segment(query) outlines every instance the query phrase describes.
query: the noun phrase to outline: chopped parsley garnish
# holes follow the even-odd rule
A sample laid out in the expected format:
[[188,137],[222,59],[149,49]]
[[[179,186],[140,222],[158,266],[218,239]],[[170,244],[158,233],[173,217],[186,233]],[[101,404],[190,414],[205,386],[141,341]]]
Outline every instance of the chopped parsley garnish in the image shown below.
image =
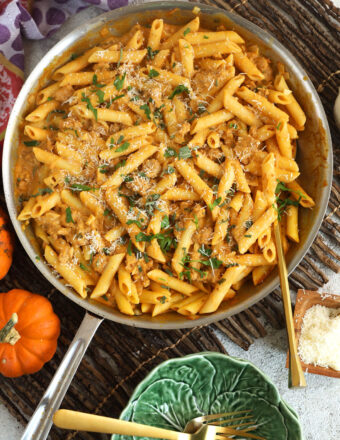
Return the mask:
[[122,144],[117,148],[116,148],[115,152],[122,152],[128,149],[130,145],[130,143],[126,142],[125,142]]
[[203,37],[204,39],[208,39],[210,38],[206,35],[204,35]]
[[99,89],[95,91],[96,95],[97,95],[99,104],[102,104],[104,101],[104,97],[105,93],[101,90],[99,90]]
[[194,220],[193,220],[196,226],[196,230],[198,230],[199,223],[198,222],[198,218],[196,214],[194,216]]
[[[278,179],[277,180],[277,185],[275,190],[276,198],[275,197],[276,207],[274,203],[274,206],[276,210],[277,208],[278,216],[278,220],[281,221],[282,216],[287,206],[299,206],[301,199],[306,197],[299,191],[296,191],[289,188],[285,186],[285,184]],[[299,196],[298,200],[294,200],[289,198],[281,199],[280,197],[280,193],[282,192],[293,192],[299,195]]]
[[121,78],[118,74],[116,77],[114,81],[114,85],[117,91],[119,91],[123,88],[126,75],[126,71]]
[[82,263],[79,263],[80,268],[85,271],[89,271],[89,268]]
[[24,141],[25,146],[31,147],[36,146],[40,144],[40,142],[35,140],[31,140],[33,141]]
[[165,169],[163,173],[166,174],[171,174],[175,172],[175,168],[171,166],[168,166],[166,170]]
[[179,155],[178,153],[179,159],[185,159],[190,158],[192,157],[190,148],[188,146],[184,146],[179,149]]
[[71,187],[73,191],[96,191],[97,189],[98,188],[87,186],[89,185],[78,184],[74,183],[76,184],[72,184]]
[[181,84],[175,87],[175,88],[169,96],[169,99],[173,99],[176,95],[183,93],[185,93],[184,92],[189,94],[190,92],[190,91],[185,85]]
[[99,172],[102,174],[104,174],[108,173],[108,165],[104,165],[106,164],[99,166]]
[[220,198],[219,196],[213,203],[208,205],[210,210],[212,211],[216,206],[219,206],[222,200],[221,196]]
[[186,28],[183,33],[184,37],[185,36],[192,31],[191,30],[190,28]]
[[221,266],[223,262],[215,257],[211,258],[209,258],[209,260],[204,261],[200,260],[200,263],[206,266],[210,266],[213,269],[217,269]]
[[151,47],[147,47],[147,55],[148,59],[153,60],[156,54],[159,53],[159,50],[152,50],[152,48]]
[[149,104],[144,104],[140,106],[140,109],[143,110],[147,118],[148,119],[150,120],[151,119],[150,114],[151,116],[151,111],[148,105]]
[[105,255],[107,255],[107,256],[111,254],[111,253],[109,249],[110,248],[103,248],[102,250]]
[[93,112],[96,122],[98,119],[97,109],[93,107],[93,106],[89,98],[85,96],[85,94],[86,93],[82,92],[82,97],[81,101],[87,103],[87,109],[91,110]]
[[39,189],[37,193],[30,196],[33,197],[37,197],[45,194],[49,194],[53,193],[53,190],[49,188],[43,188]]
[[72,53],[70,57],[71,62],[72,61],[79,57],[81,55],[77,53]]
[[159,72],[154,69],[151,68],[148,74],[149,78],[154,78],[158,76],[159,76]]
[[131,240],[129,240],[127,248],[127,252],[130,257],[132,254],[132,244]]
[[125,166],[126,162],[125,158],[124,160],[121,161],[115,165],[114,170],[115,171],[120,168],[124,166]]
[[167,298],[166,296],[162,296],[159,301],[160,301],[161,304],[164,304],[166,302]]
[[153,215],[153,212],[156,207],[157,202],[160,197],[160,194],[153,194],[148,196],[145,205],[145,210],[146,210],[148,215],[151,216]]
[[113,98],[112,101],[113,102],[125,96],[125,94],[120,94],[122,95],[119,95]]
[[280,121],[277,126],[276,129],[279,130],[280,130],[280,129],[282,122]]
[[105,216],[109,216],[111,213],[111,211],[110,210],[106,208],[104,211],[103,215]]
[[143,232],[139,232],[135,237],[136,242],[149,242],[156,237],[152,234],[153,235],[148,235]]
[[96,74],[94,74],[93,77],[92,82],[95,87],[100,88],[104,87],[106,85],[104,84],[100,84],[98,83],[98,79]]
[[200,248],[198,250],[199,253],[204,256],[209,257],[210,257],[212,253],[212,249],[208,248],[205,247],[203,243]]
[[73,222],[71,223],[75,223],[72,216],[71,208],[69,207],[67,207],[65,212],[66,214],[66,222],[68,223]]
[[117,64],[117,68],[119,68],[122,60],[123,54],[123,48],[120,48],[120,54],[119,59]]
[[67,175],[64,180],[65,183],[68,184],[70,183],[70,179]]
[[143,229],[143,226],[140,220],[130,219],[126,222],[128,224],[126,225],[135,224],[141,229]]
[[169,218],[166,214],[165,216],[163,216],[161,223],[161,229],[166,229],[170,227],[170,223]]
[[164,156],[165,158],[176,157],[178,156],[178,154],[176,150],[170,147],[166,148],[166,149],[164,153]]

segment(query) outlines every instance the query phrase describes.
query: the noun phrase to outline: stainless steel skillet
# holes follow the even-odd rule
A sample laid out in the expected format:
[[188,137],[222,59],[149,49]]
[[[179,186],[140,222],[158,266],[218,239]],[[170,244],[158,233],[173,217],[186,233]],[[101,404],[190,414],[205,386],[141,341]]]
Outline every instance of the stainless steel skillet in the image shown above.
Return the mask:
[[[3,159],[3,177],[6,200],[10,215],[18,236],[26,251],[41,273],[59,290],[70,299],[87,310],[85,317],[71,345],[56,374],[26,429],[22,439],[46,439],[51,426],[51,416],[60,404],[79,364],[96,330],[104,318],[124,324],[152,329],[171,329],[191,327],[217,321],[246,309],[267,295],[280,284],[276,271],[262,285],[256,287],[245,285],[232,303],[226,303],[221,310],[211,315],[202,317],[195,321],[189,321],[174,314],[153,318],[147,316],[135,317],[124,316],[117,311],[88,300],[83,300],[58,280],[45,263],[36,260],[37,250],[30,239],[31,230],[23,231],[17,219],[17,202],[14,196],[13,170],[16,159],[18,139],[18,128],[21,118],[25,112],[28,96],[35,89],[39,78],[47,67],[60,57],[60,64],[64,62],[62,54],[69,50],[89,33],[89,44],[94,44],[97,40],[100,29],[106,24],[113,33],[118,33],[137,22],[148,23],[153,19],[162,16],[166,21],[178,24],[192,20],[194,3],[175,2],[155,2],[118,9],[97,17],[72,32],[51,49],[35,68],[27,80],[16,102],[9,121],[5,141]],[[327,206],[332,177],[332,151],[329,130],[325,114],[315,89],[302,68],[288,51],[270,35],[241,17],[222,10],[199,4],[201,11],[200,17],[205,27],[214,29],[216,25],[226,22],[247,38],[261,45],[262,50],[272,58],[284,62],[291,74],[294,92],[308,116],[308,124],[299,141],[299,161],[302,183],[307,190],[316,200],[318,206],[312,211],[305,211],[301,216],[301,242],[290,250],[287,260],[290,273],[304,256],[318,231]]]

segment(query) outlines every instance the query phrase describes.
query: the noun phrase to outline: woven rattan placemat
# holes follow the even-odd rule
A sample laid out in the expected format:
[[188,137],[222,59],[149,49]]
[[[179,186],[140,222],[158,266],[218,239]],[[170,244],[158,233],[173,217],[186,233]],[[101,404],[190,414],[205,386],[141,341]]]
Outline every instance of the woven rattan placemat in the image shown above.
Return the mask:
[[[208,327],[162,332],[137,329],[108,322],[103,323],[93,340],[63,402],[62,407],[111,416],[118,416],[138,382],[156,365],[166,359],[204,350],[226,352],[214,332],[217,328],[246,351],[255,338],[262,337],[266,334],[263,322],[276,328],[283,328],[283,321],[280,292],[276,291],[259,303],[238,315]],[[340,258],[334,249],[339,245],[340,227],[339,223],[340,189],[338,178],[340,172],[339,133],[334,124],[332,109],[337,93],[340,70],[340,53],[339,24],[340,12],[330,0],[281,0],[277,2],[270,0],[203,0],[206,4],[218,6],[237,13],[270,32],[294,54],[308,73],[319,93],[328,117],[331,129],[334,149],[334,178],[329,207],[319,234],[306,257],[290,278],[291,289],[299,288],[314,289],[321,287],[327,282],[326,267],[337,273],[340,269]],[[30,417],[60,362],[82,319],[84,311],[56,291],[37,271],[26,255],[21,245],[17,241],[13,265],[7,277],[0,281],[0,292],[18,287],[45,294],[51,301],[56,312],[61,319],[62,328],[56,355],[39,373],[17,379],[0,378],[0,399],[20,422],[25,424]],[[49,439],[97,439],[108,437],[83,433],[71,433],[66,435],[53,427]]]

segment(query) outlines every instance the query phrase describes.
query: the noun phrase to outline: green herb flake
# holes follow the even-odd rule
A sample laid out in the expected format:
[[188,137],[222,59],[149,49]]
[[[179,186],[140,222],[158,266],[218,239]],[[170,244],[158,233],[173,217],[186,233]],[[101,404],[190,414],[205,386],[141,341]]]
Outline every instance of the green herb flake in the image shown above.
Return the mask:
[[87,186],[89,185],[78,184],[74,183],[76,184],[72,184],[71,187],[73,191],[96,191],[97,189],[98,188]]
[[98,119],[97,109],[93,107],[93,106],[89,98],[87,97],[86,96],[84,92],[82,92],[82,97],[81,101],[86,103],[87,105],[87,109],[89,109],[94,115],[96,122]]
[[129,240],[127,248],[127,252],[129,256],[132,256],[132,244],[131,240]]
[[105,94],[101,89],[100,91],[99,89],[95,91],[96,95],[97,95],[99,104],[105,103],[104,102],[104,98]]
[[167,299],[166,296],[162,296],[160,299],[160,303],[163,304],[165,303]]
[[191,158],[192,156],[190,148],[188,146],[184,146],[179,149],[179,155],[178,153],[179,159],[184,159]]
[[197,215],[195,213],[194,217],[194,221],[193,219],[195,226],[196,224],[196,230],[198,230],[198,228],[199,224]]
[[40,144],[40,142],[35,140],[31,140],[33,141],[24,141],[24,145],[28,147],[32,147],[36,146]]
[[166,214],[165,216],[163,216],[161,223],[161,229],[168,229],[170,227],[170,223],[169,218]]
[[164,156],[165,158],[176,157],[178,156],[178,154],[176,150],[170,147],[166,148],[166,149],[164,153]]
[[191,30],[190,28],[186,28],[183,33],[184,37],[185,36],[192,31]]
[[141,229],[143,229],[143,226],[140,220],[132,219],[130,219],[126,221],[127,225],[134,224],[135,224]]
[[177,86],[176,86],[173,91],[169,96],[169,99],[173,99],[176,95],[183,93],[185,93],[184,92],[189,94],[190,92],[190,90],[185,85],[181,84]]
[[210,38],[206,35],[204,35],[203,37],[204,39],[208,39]]
[[151,120],[151,111],[148,105],[149,104],[144,104],[139,107],[139,108],[144,111],[145,115],[146,115],[147,119]]
[[79,263],[80,268],[85,271],[89,271],[89,268],[82,263]]
[[112,101],[113,102],[124,97],[125,95],[126,94],[123,94],[119,95],[113,98]]
[[99,84],[98,82],[98,78],[96,74],[94,74],[92,80],[93,85],[98,88],[101,88],[105,86],[105,84]]
[[282,122],[280,121],[277,126],[276,129],[279,130],[280,130],[280,129]]
[[119,91],[123,88],[126,75],[126,71],[121,78],[118,74],[116,77],[114,81],[114,85],[117,91]]
[[151,47],[147,47],[147,56],[149,60],[153,60],[156,54],[159,53],[159,50],[152,50],[152,48]]
[[159,72],[154,69],[151,68],[148,74],[149,78],[154,78],[159,76]]
[[117,64],[117,68],[119,68],[122,60],[123,54],[123,48],[120,48],[120,54],[119,59]]
[[222,200],[221,196],[220,198],[219,196],[213,203],[208,205],[210,210],[212,211],[215,207],[219,206]]
[[33,197],[37,197],[42,195],[49,194],[53,193],[53,190],[49,188],[41,188],[43,189],[39,189],[37,193],[30,196]]
[[128,149],[130,145],[130,143],[126,142],[124,142],[124,143],[120,145],[120,146],[116,148],[115,152],[122,152]]
[[75,223],[72,216],[71,208],[69,207],[67,207],[65,212],[66,216],[66,221],[67,223],[71,223],[72,221],[73,225]]

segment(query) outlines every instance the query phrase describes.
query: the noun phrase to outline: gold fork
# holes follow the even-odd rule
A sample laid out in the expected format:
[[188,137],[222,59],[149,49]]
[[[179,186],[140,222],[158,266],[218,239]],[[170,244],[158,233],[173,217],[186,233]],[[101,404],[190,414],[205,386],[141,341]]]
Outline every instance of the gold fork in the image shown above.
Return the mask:
[[277,220],[274,224],[275,245],[277,249],[279,274],[281,289],[285,315],[289,347],[289,369],[288,388],[299,388],[306,387],[306,379],[305,379],[297,349],[297,345],[295,335],[294,325],[292,313],[287,267],[286,268],[285,258],[282,246],[280,226],[279,222]]
[[[53,420],[54,424],[60,428],[82,431],[124,435],[167,439],[168,440],[227,440],[232,438],[227,435],[239,436],[261,440],[266,440],[263,438],[252,434],[247,430],[235,430],[236,424],[232,427],[224,427],[202,423],[194,433],[178,432],[165,429],[127,421],[63,409],[57,411],[54,415]],[[246,411],[238,411],[240,412],[229,413],[229,415],[237,415]],[[251,423],[250,420],[247,425]]]

